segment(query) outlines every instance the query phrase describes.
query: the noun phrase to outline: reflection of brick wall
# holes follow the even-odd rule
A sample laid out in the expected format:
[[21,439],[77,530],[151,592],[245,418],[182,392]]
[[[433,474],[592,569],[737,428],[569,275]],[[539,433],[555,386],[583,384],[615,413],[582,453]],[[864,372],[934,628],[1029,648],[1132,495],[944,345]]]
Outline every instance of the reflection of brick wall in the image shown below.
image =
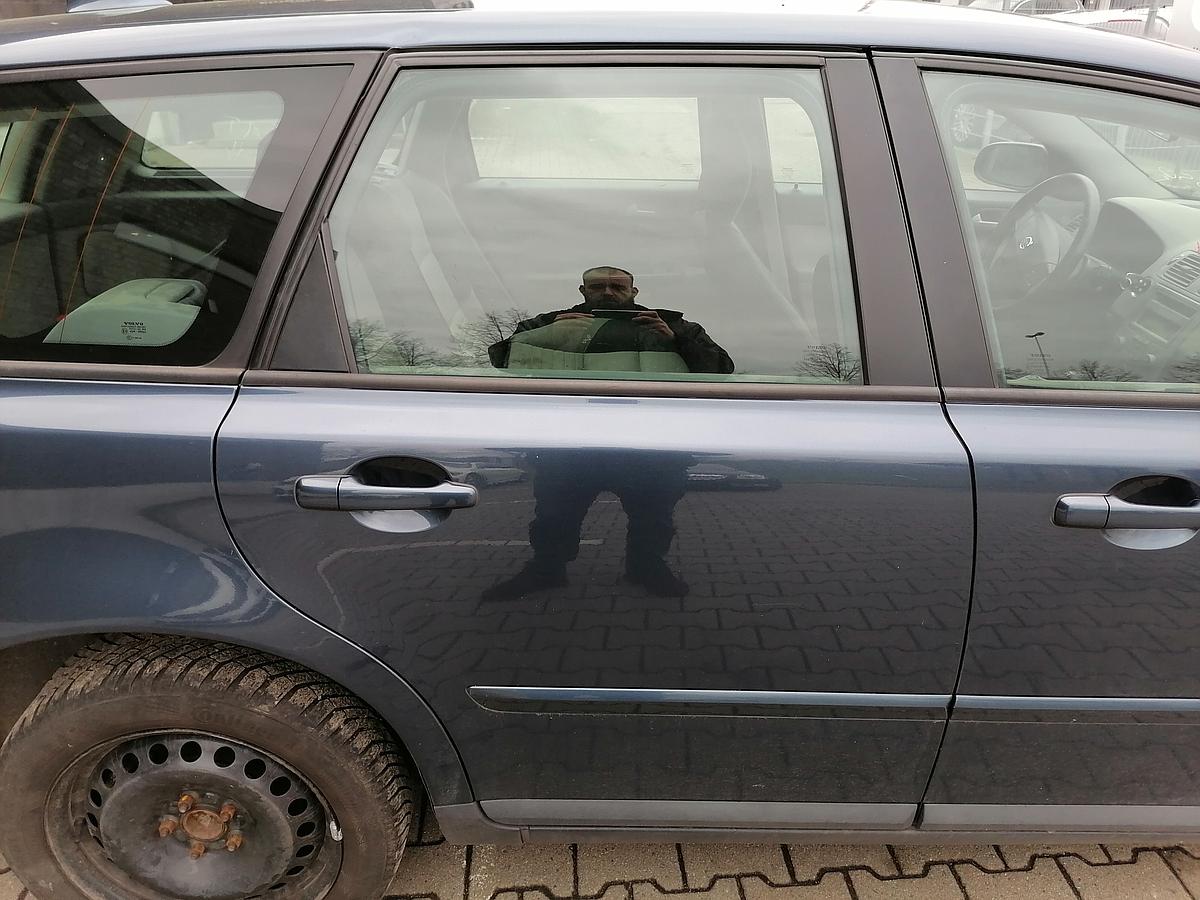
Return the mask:
[[[56,14],[65,12],[68,5],[68,0],[0,0],[0,19]],[[175,3],[198,2],[198,0],[174,0]]]

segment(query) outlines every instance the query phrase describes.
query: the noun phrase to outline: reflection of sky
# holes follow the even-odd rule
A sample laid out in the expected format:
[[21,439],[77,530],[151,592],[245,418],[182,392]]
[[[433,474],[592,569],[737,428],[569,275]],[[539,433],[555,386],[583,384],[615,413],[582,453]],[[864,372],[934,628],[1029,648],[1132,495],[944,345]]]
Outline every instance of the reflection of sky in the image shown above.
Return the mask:
[[[259,147],[283,116],[283,102],[279,95],[270,91],[103,99],[104,87],[100,80],[87,82],[86,88],[103,104],[106,111],[139,137],[130,141],[129,153],[139,153],[143,163],[172,168],[172,157],[207,177],[224,189],[242,198],[246,197],[250,176],[257,164]],[[144,151],[140,137],[150,140]],[[167,152],[156,151],[156,146]]]

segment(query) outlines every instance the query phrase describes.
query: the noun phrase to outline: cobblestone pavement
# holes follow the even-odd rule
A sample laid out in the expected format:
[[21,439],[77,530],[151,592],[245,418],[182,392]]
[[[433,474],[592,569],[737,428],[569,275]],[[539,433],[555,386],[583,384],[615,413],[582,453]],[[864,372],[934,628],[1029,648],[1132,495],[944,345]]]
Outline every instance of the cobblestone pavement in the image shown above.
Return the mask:
[[[598,900],[937,900],[1200,900],[1200,844],[1169,846],[1096,845],[880,846],[725,844],[624,844],[534,845],[525,847],[457,846],[444,842],[430,818],[421,823],[420,837],[408,851],[386,900],[552,900],[559,898],[594,898]],[[35,900],[17,880],[0,857],[0,900]]]

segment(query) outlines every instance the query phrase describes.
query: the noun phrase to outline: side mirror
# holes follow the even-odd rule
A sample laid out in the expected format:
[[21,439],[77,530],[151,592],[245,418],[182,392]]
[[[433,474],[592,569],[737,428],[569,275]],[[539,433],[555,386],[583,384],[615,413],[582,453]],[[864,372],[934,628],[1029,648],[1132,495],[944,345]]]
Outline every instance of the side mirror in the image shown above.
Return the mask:
[[976,157],[974,165],[974,176],[985,183],[1005,188],[1026,190],[1046,179],[1049,174],[1049,159],[1047,149],[1041,144],[1016,142],[996,142],[984,146]]

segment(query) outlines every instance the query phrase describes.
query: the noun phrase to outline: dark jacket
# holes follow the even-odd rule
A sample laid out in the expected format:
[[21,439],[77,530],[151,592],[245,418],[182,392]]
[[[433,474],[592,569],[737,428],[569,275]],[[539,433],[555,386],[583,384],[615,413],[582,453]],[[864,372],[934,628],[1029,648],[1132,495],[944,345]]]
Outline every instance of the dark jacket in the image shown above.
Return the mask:
[[[691,373],[729,374],[734,371],[734,364],[727,352],[712,340],[701,325],[685,320],[682,313],[673,310],[655,309],[657,313],[669,327],[674,337],[673,349],[684,361]],[[513,334],[544,327],[554,322],[558,316],[566,312],[589,312],[597,307],[582,303],[570,308],[551,311],[520,322]],[[498,368],[506,368],[509,360],[510,339],[505,339],[490,345],[488,352],[491,363]],[[645,310],[651,309],[634,303],[621,308]]]

